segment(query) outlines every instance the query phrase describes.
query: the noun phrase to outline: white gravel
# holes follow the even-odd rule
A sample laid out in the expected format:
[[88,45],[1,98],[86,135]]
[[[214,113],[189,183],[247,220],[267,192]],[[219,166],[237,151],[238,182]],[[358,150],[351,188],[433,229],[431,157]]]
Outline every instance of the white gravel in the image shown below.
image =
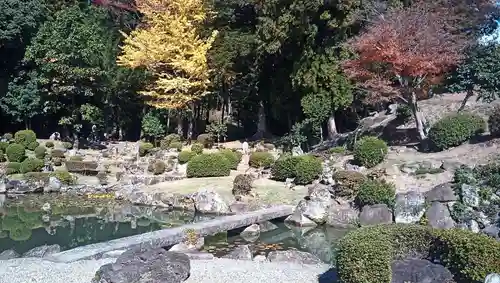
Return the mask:
[[[225,259],[215,259],[211,260],[191,260],[191,276],[185,283],[301,283],[318,282],[318,277],[329,269],[329,265],[305,265],[290,263],[282,263],[260,262]],[[112,259],[89,260],[66,263],[58,263],[32,258],[24,258],[0,261],[0,283],[89,283],[100,266],[115,261]]]

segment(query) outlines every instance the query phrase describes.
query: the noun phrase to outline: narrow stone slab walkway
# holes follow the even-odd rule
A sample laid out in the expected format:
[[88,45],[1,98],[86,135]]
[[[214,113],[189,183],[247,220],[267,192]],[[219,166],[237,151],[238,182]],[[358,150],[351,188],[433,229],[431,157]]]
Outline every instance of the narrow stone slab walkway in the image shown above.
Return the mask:
[[190,231],[202,236],[213,235],[217,233],[244,227],[259,222],[288,216],[293,213],[294,206],[288,205],[282,205],[274,207],[248,212],[237,215],[222,216],[212,220],[198,223],[189,224],[178,227],[160,230],[95,244],[84,246],[54,254],[47,257],[45,259],[56,262],[71,262],[79,260],[95,258],[106,252],[117,250],[135,248],[151,248],[169,246],[181,242],[187,238],[186,230]]

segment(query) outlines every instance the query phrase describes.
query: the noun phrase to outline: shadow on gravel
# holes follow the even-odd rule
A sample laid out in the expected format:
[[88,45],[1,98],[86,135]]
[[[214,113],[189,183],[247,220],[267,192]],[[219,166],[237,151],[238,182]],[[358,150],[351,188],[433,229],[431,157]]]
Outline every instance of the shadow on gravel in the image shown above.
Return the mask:
[[318,275],[318,283],[337,283],[339,282],[337,272],[337,270],[333,267],[331,268],[322,274]]

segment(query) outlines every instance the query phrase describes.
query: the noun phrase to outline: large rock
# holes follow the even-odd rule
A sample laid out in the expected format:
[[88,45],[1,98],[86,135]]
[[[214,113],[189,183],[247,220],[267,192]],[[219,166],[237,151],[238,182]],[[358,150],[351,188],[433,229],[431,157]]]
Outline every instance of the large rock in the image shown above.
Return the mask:
[[317,224],[323,224],[326,222],[326,218],[329,206],[329,204],[322,201],[312,200],[301,200],[295,209],[294,214],[299,213],[304,216],[311,220]]
[[242,246],[238,246],[232,251],[228,254],[222,257],[225,258],[235,259],[242,260],[252,260],[253,258],[252,252],[251,251],[248,245],[240,245]]
[[54,245],[43,245],[32,249],[23,254],[23,257],[35,257],[40,258],[45,257],[51,254],[60,252],[60,246],[56,244]]
[[48,185],[44,187],[44,193],[57,192],[59,192],[61,189],[62,185],[61,181],[57,178],[53,176],[50,176],[49,179]]
[[1,253],[0,254],[0,260],[7,260],[17,258],[21,256],[15,251],[11,249],[8,250],[6,250]]
[[37,181],[31,182],[23,180],[9,180],[5,185],[5,189],[8,194],[17,194],[36,193],[42,193],[45,185],[44,181]]
[[348,205],[331,205],[329,209],[328,208],[326,223],[327,224],[333,227],[340,228],[347,228],[356,227],[359,220],[359,211],[352,207]]
[[296,209],[292,214],[285,219],[285,223],[290,223],[288,224],[296,225],[302,227],[314,227],[318,225],[313,221],[305,216],[300,211]]
[[331,199],[331,194],[329,188],[329,186],[321,184],[316,184],[308,188],[309,198],[312,201],[317,201],[326,203],[330,203]]
[[240,234],[241,237],[247,241],[252,242],[256,241],[259,238],[260,234],[260,226],[257,224],[253,224],[243,230]]
[[309,253],[296,250],[287,250],[285,251],[271,251],[268,255],[267,259],[271,262],[290,262],[304,264],[316,264],[321,263],[321,260],[317,257]]
[[436,201],[431,204],[431,207],[427,210],[425,214],[427,219],[430,226],[434,228],[445,229],[449,229],[455,227],[455,223],[451,217],[447,205]]
[[485,279],[484,283],[500,283],[500,274],[496,273],[490,273],[492,274],[488,274]]
[[500,227],[496,225],[490,225],[488,226],[487,226],[483,229],[480,231],[483,233],[498,240],[500,240]]
[[462,197],[462,201],[463,201],[465,205],[472,207],[478,207],[480,203],[479,189],[478,187],[466,184],[462,184],[461,189]]
[[361,226],[366,226],[382,224],[388,224],[392,223],[393,216],[391,211],[386,204],[378,204],[374,205],[367,205],[363,207],[361,212],[359,216],[359,221]]
[[213,191],[207,190],[201,190],[193,195],[194,202],[196,211],[203,213],[209,213],[226,214],[231,212],[228,205],[222,198],[219,194]]
[[396,194],[396,201],[394,209],[395,223],[414,223],[418,222],[425,212],[425,198],[423,194],[415,191],[409,191],[411,192]]
[[447,202],[456,201],[457,197],[454,192],[452,187],[452,183],[451,182],[447,182],[436,186],[432,188],[429,192],[426,193],[426,199],[428,203],[436,201],[443,202]]
[[160,248],[143,251],[137,250],[130,250],[122,254],[115,263],[103,265],[97,272],[91,283],[177,283],[185,281],[189,277],[190,271],[190,262],[189,258],[186,254],[166,251],[165,249]]
[[454,282],[452,273],[447,269],[443,266],[438,264],[433,263],[427,260],[415,259],[408,259],[404,260],[398,260],[392,262],[392,278],[391,283],[441,283]]

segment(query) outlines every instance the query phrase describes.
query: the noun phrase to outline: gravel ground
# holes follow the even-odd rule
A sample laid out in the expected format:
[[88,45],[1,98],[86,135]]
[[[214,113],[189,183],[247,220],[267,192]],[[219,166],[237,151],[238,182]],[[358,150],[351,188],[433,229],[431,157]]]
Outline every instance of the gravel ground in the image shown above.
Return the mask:
[[[305,265],[289,263],[279,263],[243,261],[228,259],[215,259],[211,260],[191,260],[191,276],[185,283],[262,283],[266,282],[279,283],[308,283],[335,282],[331,279],[323,274],[330,268],[326,265]],[[0,261],[0,283],[90,283],[97,269],[102,265],[113,261],[113,259],[92,260],[69,263],[57,263],[31,258]]]

